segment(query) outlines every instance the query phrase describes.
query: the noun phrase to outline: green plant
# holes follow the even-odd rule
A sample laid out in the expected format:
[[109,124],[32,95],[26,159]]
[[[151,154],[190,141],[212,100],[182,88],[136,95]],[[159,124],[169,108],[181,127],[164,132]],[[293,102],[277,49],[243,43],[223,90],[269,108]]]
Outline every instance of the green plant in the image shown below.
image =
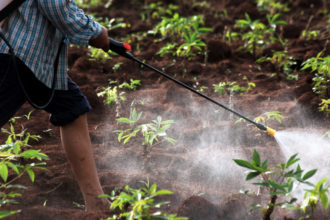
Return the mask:
[[[266,112],[260,115],[255,118],[254,117],[254,122],[258,123],[267,124],[267,122],[271,120],[276,121],[281,124],[284,117],[281,113],[282,112],[277,111],[274,111],[270,112]],[[241,118],[237,120],[236,119],[235,124],[243,122],[246,122],[246,120]],[[258,129],[257,129],[258,131],[260,130]]]
[[266,112],[259,116],[253,119],[257,123],[266,123],[266,121],[270,120],[274,120],[281,124],[284,117],[281,113],[282,112],[276,111],[274,111],[270,112]]
[[[14,124],[20,117],[16,117],[11,119],[9,123],[11,128],[7,129],[1,128],[2,133],[7,134],[7,138],[6,143],[0,146],[0,208],[2,209],[0,212],[0,219],[20,212],[20,210],[13,210],[9,211],[4,209],[6,205],[11,204],[17,204],[16,198],[23,195],[15,190],[23,190],[27,188],[23,185],[14,183],[19,179],[25,174],[27,174],[33,183],[35,179],[35,169],[46,169],[43,167],[47,164],[42,160],[47,160],[49,159],[47,155],[39,151],[41,150],[30,149],[29,142],[31,139],[37,141],[40,137],[36,135],[32,135],[23,128],[18,134],[15,130]],[[25,117],[30,119],[31,112]],[[11,173],[12,175],[8,175]]]
[[166,46],[161,47],[161,49],[156,53],[162,57],[164,57],[166,55],[172,55],[172,56],[176,55],[176,50],[177,44],[175,43],[170,43],[170,42],[165,45]]
[[89,46],[88,48],[89,50],[88,56],[89,54],[89,60],[94,61],[101,61],[99,62],[104,63],[108,60],[112,59],[112,57],[108,54],[110,53],[107,53],[100,49]]
[[105,87],[101,87],[99,88],[100,92],[96,93],[98,97],[102,97],[106,98],[102,101],[106,104],[110,106],[112,106],[120,101],[125,101],[126,99],[125,95],[124,97],[125,92],[119,92],[117,86],[113,86],[112,88],[112,85],[118,83],[115,81],[109,80],[109,86]]
[[177,50],[176,51],[177,56],[182,57],[186,57],[189,59],[196,55],[193,50],[194,49],[195,49],[199,52],[203,51],[202,50],[202,47],[206,47],[206,44],[198,37],[198,33],[196,32],[187,31],[184,35],[185,42],[179,46]]
[[309,40],[316,40],[319,36],[320,34],[320,30],[310,30],[312,31],[303,30],[302,34],[301,32],[301,37],[306,39]]
[[[227,90],[229,94],[239,93],[241,95],[245,94],[252,90],[255,86],[255,83],[251,82],[247,82],[247,87],[245,87],[238,85],[236,81],[232,81],[234,82],[221,82],[218,84],[213,84],[214,90],[214,92],[221,94],[219,95],[224,95]],[[243,79],[246,80],[246,78]]]
[[287,12],[290,10],[287,5],[287,3],[282,3],[281,1],[277,0],[256,0],[257,6],[260,11],[267,11],[272,15],[279,12]]
[[148,21],[152,19],[158,19],[162,17],[163,16],[169,15],[169,16],[173,15],[174,12],[178,10],[179,7],[178,6],[173,4],[169,4],[168,7],[163,6],[163,2],[159,1],[157,2],[153,2],[145,5],[141,13],[141,20],[144,21]]
[[330,103],[330,99],[322,99],[320,104],[319,105],[319,111],[323,112],[327,115],[326,116],[330,115],[330,107],[329,109]]
[[[160,33],[164,37],[169,37],[173,41],[179,42],[175,43],[171,42],[162,47],[158,53],[162,56],[168,54],[172,55],[176,55],[180,57],[185,57],[189,59],[197,54],[194,51],[194,50],[201,54],[202,48],[206,46],[205,42],[202,41],[201,37],[212,29],[200,26],[204,24],[204,17],[201,15],[197,15],[186,18],[180,17],[178,13],[175,13],[172,18],[163,17],[161,22],[154,27],[153,34]],[[177,45],[179,45],[177,49]]]
[[118,209],[122,212],[118,215],[114,215],[111,217],[107,218],[107,220],[118,220],[122,219],[133,220],[162,220],[160,219],[169,220],[185,220],[188,218],[182,217],[177,217],[177,214],[168,214],[163,212],[159,210],[162,206],[170,202],[158,202],[154,201],[160,196],[173,194],[168,190],[157,190],[157,185],[155,184],[150,185],[149,181],[146,182],[143,182],[144,186],[138,189],[131,188],[130,186],[126,185],[124,189],[118,194],[115,189],[110,195],[105,194],[100,196],[100,198],[106,198],[111,199],[112,203],[110,207],[111,210]]
[[167,136],[166,132],[174,122],[173,120],[169,120],[163,121],[162,120],[161,116],[158,116],[156,120],[152,120],[152,122],[144,124],[135,125],[140,119],[142,115],[142,112],[138,113],[134,107],[129,118],[122,117],[115,119],[120,123],[128,124],[132,127],[124,130],[116,130],[113,132],[118,133],[118,141],[121,142],[122,140],[125,145],[131,138],[136,136],[140,131],[144,139],[143,145],[149,145],[149,149],[148,146],[146,149],[148,152],[154,143],[154,141],[159,142],[159,138],[163,138],[164,140],[169,142],[173,144],[175,140]]
[[119,88],[124,88],[128,89],[133,90],[135,91],[141,84],[141,80],[136,80],[130,79],[130,83],[125,82],[120,85],[119,84]]
[[314,83],[313,91],[317,94],[322,98],[329,98],[330,96],[329,85],[330,87],[330,56],[322,57],[323,52],[319,52],[316,57],[313,57],[307,60],[302,64],[303,66],[301,70],[309,69],[310,67],[311,71],[311,72],[315,72],[315,75],[313,79]]
[[[99,5],[104,5],[104,2],[101,0],[78,0],[76,1],[78,5],[79,6],[84,8],[95,7]],[[109,1],[105,4],[108,5],[110,6],[112,1],[114,0],[107,0]]]
[[256,60],[257,63],[269,62],[273,64],[278,72],[281,71],[282,71],[287,75],[287,79],[292,80],[292,79],[297,80],[298,80],[298,75],[296,74],[291,74],[296,70],[291,67],[293,67],[297,65],[297,63],[296,59],[288,54],[287,51],[273,51],[273,53],[271,57],[262,57]]
[[[257,208],[263,211],[264,215],[263,219],[269,219],[275,207],[279,207],[287,209],[301,209],[305,211],[307,206],[312,207],[312,216],[315,207],[318,201],[318,195],[320,199],[324,209],[328,210],[328,198],[327,194],[329,187],[324,186],[326,179],[320,181],[315,186],[308,181],[317,171],[315,168],[304,173],[299,164],[294,168],[291,167],[300,160],[297,156],[297,154],[292,155],[287,161],[273,167],[268,167],[268,159],[262,162],[259,153],[255,150],[254,150],[251,161],[249,161],[238,159],[233,159],[236,164],[249,170],[246,177],[246,182],[260,176],[260,178],[252,184],[261,187],[267,190],[271,201],[265,206],[258,204],[253,205],[254,208]],[[309,186],[313,186],[313,189],[309,190],[305,190],[306,192],[305,198],[301,206],[298,205],[297,200],[292,194],[297,184],[303,184]],[[249,195],[249,190],[241,190],[245,194]],[[285,197],[279,200],[278,197]]]
[[245,31],[242,35],[242,39],[244,43],[243,49],[244,47],[247,51],[255,56],[258,51],[271,43],[273,43],[278,40],[279,37],[275,35],[275,30],[278,25],[286,24],[286,22],[282,20],[278,20],[280,14],[276,14],[272,16],[267,15],[268,26],[259,21],[258,19],[253,21],[247,13],[245,13],[245,19],[236,20],[236,26],[237,26]]

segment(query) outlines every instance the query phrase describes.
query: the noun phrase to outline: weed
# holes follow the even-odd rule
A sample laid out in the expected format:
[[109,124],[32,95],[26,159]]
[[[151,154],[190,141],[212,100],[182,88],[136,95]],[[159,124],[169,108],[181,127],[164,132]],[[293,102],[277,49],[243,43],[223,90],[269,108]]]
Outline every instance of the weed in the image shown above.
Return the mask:
[[[258,186],[259,186],[267,190],[271,201],[265,207],[260,204],[253,205],[253,209],[260,209],[264,214],[264,219],[270,219],[270,216],[276,207],[280,207],[286,209],[300,209],[305,212],[307,207],[311,207],[312,215],[319,200],[326,211],[328,208],[328,196],[329,186],[325,186],[326,178],[321,180],[315,185],[308,181],[317,171],[315,168],[304,173],[299,164],[294,170],[292,166],[300,160],[297,156],[297,154],[292,155],[287,162],[271,167],[268,166],[268,159],[262,162],[259,153],[254,149],[251,162],[239,159],[233,159],[236,164],[249,170],[246,177],[246,181],[253,179],[257,177],[262,177],[252,184]],[[312,186],[313,188],[309,190],[305,190],[305,197],[301,205],[297,204],[297,199],[292,194],[297,184],[303,184],[307,186]],[[248,195],[249,191],[247,190],[242,190],[243,193]],[[285,197],[279,201],[278,197]]]
[[182,217],[177,217],[177,214],[168,214],[163,212],[158,209],[165,205],[170,203],[161,201],[159,202],[154,201],[160,196],[174,194],[168,190],[157,190],[157,185],[155,184],[150,185],[149,181],[145,181],[147,182],[142,182],[145,186],[138,189],[131,188],[130,186],[126,185],[123,191],[118,194],[117,190],[112,191],[111,195],[104,194],[99,197],[104,198],[111,199],[112,203],[110,207],[111,210],[118,209],[122,212],[118,215],[114,215],[111,217],[107,218],[107,220],[131,219],[131,220],[138,219],[136,220],[149,219],[154,219],[177,220],[185,220],[188,218]]

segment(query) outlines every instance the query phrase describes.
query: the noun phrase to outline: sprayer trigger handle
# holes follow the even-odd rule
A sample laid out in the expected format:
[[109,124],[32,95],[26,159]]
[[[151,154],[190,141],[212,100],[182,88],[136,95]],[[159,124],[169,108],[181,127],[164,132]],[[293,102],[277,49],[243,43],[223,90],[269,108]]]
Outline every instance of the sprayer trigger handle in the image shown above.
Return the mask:
[[124,42],[117,41],[111,38],[109,38],[109,49],[114,52],[120,55],[122,55],[131,50],[131,46],[127,43],[122,43]]

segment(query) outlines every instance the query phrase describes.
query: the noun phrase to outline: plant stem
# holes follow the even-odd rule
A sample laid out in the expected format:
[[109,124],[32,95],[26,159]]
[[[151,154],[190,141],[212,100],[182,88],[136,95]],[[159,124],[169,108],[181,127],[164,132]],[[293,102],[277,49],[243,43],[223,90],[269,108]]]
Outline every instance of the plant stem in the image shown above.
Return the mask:
[[273,195],[271,198],[271,200],[268,206],[268,208],[265,214],[264,215],[263,220],[270,220],[270,216],[274,210],[275,204],[277,197],[277,195]]

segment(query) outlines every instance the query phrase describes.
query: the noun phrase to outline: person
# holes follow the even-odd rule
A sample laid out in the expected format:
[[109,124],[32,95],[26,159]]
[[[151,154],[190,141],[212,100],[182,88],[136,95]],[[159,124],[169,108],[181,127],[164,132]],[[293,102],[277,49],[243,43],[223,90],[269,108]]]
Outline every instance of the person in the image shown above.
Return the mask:
[[[103,192],[98,176],[93,155],[93,151],[88,129],[87,113],[92,109],[86,98],[81,92],[76,83],[71,80],[67,73],[67,51],[69,43],[80,45],[88,45],[108,51],[109,43],[107,30],[79,8],[74,0],[26,0],[17,10],[8,16],[1,26],[1,31],[13,48],[17,58],[15,63],[9,53],[9,47],[0,37],[0,126],[5,125],[9,120],[27,100],[26,94],[37,104],[46,103],[50,96],[54,72],[56,68],[55,94],[50,103],[44,110],[50,113],[50,122],[54,125],[60,127],[61,141],[68,159],[85,201],[85,210],[90,211],[104,210],[110,204],[108,200],[98,198]],[[23,82],[24,91],[18,81]],[[58,62],[55,61],[58,53]],[[19,71],[19,77],[15,73]]]

